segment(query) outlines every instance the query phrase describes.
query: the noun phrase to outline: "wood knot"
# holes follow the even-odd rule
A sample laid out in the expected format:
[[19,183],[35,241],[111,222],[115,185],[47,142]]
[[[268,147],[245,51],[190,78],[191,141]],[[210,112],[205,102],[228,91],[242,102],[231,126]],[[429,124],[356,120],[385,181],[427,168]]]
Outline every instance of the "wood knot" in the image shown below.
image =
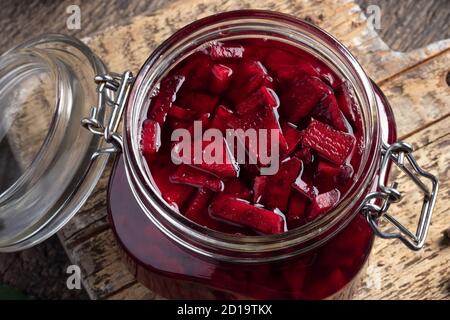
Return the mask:
[[446,82],[449,87],[450,87],[450,71],[448,71],[446,77]]

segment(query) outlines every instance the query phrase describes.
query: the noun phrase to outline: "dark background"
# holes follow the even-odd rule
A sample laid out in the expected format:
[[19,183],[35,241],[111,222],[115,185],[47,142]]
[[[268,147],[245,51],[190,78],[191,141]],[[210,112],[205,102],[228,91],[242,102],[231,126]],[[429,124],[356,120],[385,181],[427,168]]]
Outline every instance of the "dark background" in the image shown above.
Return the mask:
[[[135,15],[148,15],[172,0],[112,0],[108,1],[90,0],[0,0],[0,54],[9,48],[31,37],[44,33],[56,32],[83,37],[115,25],[125,24]],[[400,51],[409,51],[439,40],[450,38],[450,0],[354,0],[365,10],[371,4],[378,5],[381,9],[381,30],[378,31],[381,37],[392,49]],[[81,290],[67,290],[65,270],[70,263],[57,237],[55,236],[44,243],[23,252],[11,254],[0,254],[0,285],[5,284],[20,290],[29,296],[42,299],[88,299],[86,293]],[[66,30],[66,7],[73,4],[80,5],[82,30]],[[7,148],[0,146],[0,152],[7,152]],[[2,181],[6,177],[0,177],[0,186]],[[0,163],[0,167],[7,164]]]

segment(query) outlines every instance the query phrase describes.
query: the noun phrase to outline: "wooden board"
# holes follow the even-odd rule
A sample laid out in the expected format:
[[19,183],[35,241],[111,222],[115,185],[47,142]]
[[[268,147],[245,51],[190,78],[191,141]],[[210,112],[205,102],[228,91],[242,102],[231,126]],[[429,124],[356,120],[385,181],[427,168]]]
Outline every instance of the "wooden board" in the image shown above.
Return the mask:
[[[298,17],[312,21],[333,34],[349,48],[361,63],[370,77],[379,83],[393,105],[400,136],[416,145],[418,161],[428,170],[438,175],[441,181],[441,191],[426,248],[418,253],[410,251],[397,241],[377,240],[370,261],[364,284],[358,291],[356,298],[363,299],[393,298],[400,299],[425,298],[450,298],[450,245],[442,239],[441,232],[450,225],[447,215],[450,202],[448,179],[450,146],[449,141],[450,131],[449,127],[450,91],[446,81],[450,54],[450,38],[409,53],[392,52],[378,36],[368,23],[360,8],[351,1],[323,1],[315,0],[298,2],[286,0],[278,1],[259,0],[255,6],[255,1],[243,0],[187,0],[174,3],[149,16],[133,18],[129,25],[112,28],[84,40],[107,63],[111,70],[118,71],[129,69],[136,72],[151,52],[166,38],[181,27],[198,18],[222,11],[249,8],[269,9],[292,14]],[[84,285],[92,299],[126,299],[159,298],[136,282],[123,266],[111,231],[106,218],[106,189],[108,169],[94,193],[80,212],[59,234],[71,260],[82,268]],[[397,213],[401,219],[412,220],[417,211],[418,195],[408,185],[405,189],[412,195],[405,204],[398,207]],[[401,177],[402,187],[407,182]]]

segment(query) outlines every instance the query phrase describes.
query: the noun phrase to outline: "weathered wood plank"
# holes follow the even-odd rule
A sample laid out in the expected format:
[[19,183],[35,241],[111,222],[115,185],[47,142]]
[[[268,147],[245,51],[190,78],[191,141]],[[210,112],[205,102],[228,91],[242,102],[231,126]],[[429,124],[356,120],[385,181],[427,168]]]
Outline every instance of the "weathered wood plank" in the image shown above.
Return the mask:
[[[346,44],[361,62],[370,76],[383,84],[382,88],[391,100],[397,117],[400,135],[411,135],[409,139],[423,145],[418,157],[426,160],[426,154],[430,152],[433,156],[429,163],[439,166],[439,172],[446,172],[446,163],[436,157],[445,159],[445,152],[449,151],[440,145],[447,139],[442,136],[442,127],[435,131],[434,126],[441,126],[447,118],[436,123],[428,128],[426,126],[445,116],[448,109],[448,92],[443,75],[448,59],[448,53],[444,52],[450,45],[450,41],[446,40],[424,49],[420,49],[406,55],[392,52],[379,38],[367,23],[359,8],[352,1],[323,1],[313,0],[301,4],[288,2],[258,1],[258,7],[290,13],[310,20],[327,29]],[[107,225],[105,217],[106,179],[97,187],[96,194],[91,197],[88,204],[59,235],[73,259],[82,266],[85,273],[84,284],[92,298],[154,298],[151,294],[147,296],[144,288],[140,287],[126,270],[120,261],[114,239]],[[254,7],[251,1],[224,0],[205,6],[206,1],[192,0],[177,3],[152,16],[134,18],[129,25],[107,30],[85,40],[107,63],[111,69],[120,71],[126,68],[136,71],[155,47],[162,41],[180,27],[197,18],[221,11]],[[377,241],[371,263],[386,265],[382,279],[384,295],[397,296],[398,291],[396,285],[391,281],[398,280],[392,274],[391,257],[394,252],[403,252],[396,259],[396,265],[409,266],[407,262],[415,257],[397,244]],[[443,213],[449,199],[443,199],[442,204],[438,204],[434,225],[444,224]],[[429,296],[445,297],[437,277],[432,279],[433,290],[429,290]],[[382,296],[373,288],[369,290],[360,289],[359,298],[374,298]],[[413,204],[403,207],[401,214],[414,213],[415,203],[419,199],[413,199]],[[429,254],[423,258],[434,256],[438,249],[433,242],[423,254]],[[438,257],[428,261],[438,268],[447,261]],[[433,97],[424,98],[416,92],[433,92]],[[439,237],[433,227],[430,242]],[[440,150],[429,150],[437,145],[441,146]],[[436,59],[421,62],[437,55]],[[107,169],[104,178],[110,173]],[[376,280],[368,277],[366,281]],[[421,127],[427,129],[418,132]],[[401,281],[412,280],[408,278]]]
[[[432,172],[439,177],[441,185],[425,249],[417,252],[407,250],[400,242],[377,239],[364,280],[364,284],[358,291],[355,298],[362,299],[450,299],[450,242],[444,239],[442,232],[449,227],[448,213],[450,209],[450,190],[448,182],[450,178],[450,122],[446,118],[428,129],[419,132],[407,140],[417,145],[423,145],[423,147],[415,152],[415,156],[424,169]],[[405,199],[399,204],[392,207],[393,214],[401,221],[411,226],[416,226],[422,201],[421,194],[416,188],[405,176],[398,178],[401,187],[401,191],[405,193]],[[436,131],[440,131],[436,140],[435,138]]]

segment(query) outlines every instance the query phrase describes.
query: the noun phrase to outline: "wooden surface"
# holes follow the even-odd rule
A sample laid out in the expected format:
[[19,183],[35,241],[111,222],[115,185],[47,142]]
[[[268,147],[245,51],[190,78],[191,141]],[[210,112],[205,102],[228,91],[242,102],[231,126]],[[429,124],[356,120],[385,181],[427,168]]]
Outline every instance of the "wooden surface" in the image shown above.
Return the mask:
[[[2,0],[0,14],[0,52],[29,38],[44,33],[64,33],[81,38],[87,36],[111,26],[127,25],[134,16],[151,15],[157,9],[176,0],[112,0],[108,1],[92,0]],[[450,5],[448,0],[355,0],[365,13],[369,5],[378,5],[381,10],[381,28],[378,32],[387,45],[394,50],[401,51],[406,51],[422,47],[437,40],[450,38],[450,29],[448,25],[450,18]],[[69,15],[65,12],[67,7],[74,4],[79,5],[81,12],[81,28],[77,30],[68,30],[66,26],[66,20]],[[304,0],[293,0],[292,3],[302,3]]]
[[[448,174],[450,147],[449,143],[450,123],[449,119],[450,95],[446,78],[449,71],[450,53],[450,40],[444,40],[407,53],[393,52],[367,24],[360,8],[354,2],[342,0],[336,1],[323,1],[315,0],[300,2],[284,0],[280,1],[258,1],[257,7],[286,12],[312,21],[333,34],[345,44],[359,60],[369,75],[377,82],[388,97],[394,109],[400,136],[415,145],[419,163],[427,169],[438,175],[441,182],[441,189],[426,248],[419,252],[411,252],[397,242],[377,240],[363,284],[355,298],[364,299],[394,298],[398,299],[431,298],[450,299],[450,242],[443,239],[441,232],[450,226],[448,215],[450,203],[449,179]],[[109,7],[95,1],[97,8],[93,14],[99,15],[103,10],[107,10],[107,18],[89,22],[75,35],[88,35],[98,27],[115,26],[85,40],[113,71],[120,71],[130,67],[135,73],[153,49],[166,38],[180,27],[200,17],[221,11],[246,8],[255,8],[254,1],[243,0],[186,0],[163,7],[155,14],[131,18],[132,14],[109,9],[120,5],[121,1],[113,1]],[[106,187],[109,170],[107,170],[95,191],[81,211],[59,234],[71,260],[82,268],[84,285],[92,299],[149,299],[157,297],[135,281],[120,262],[116,244],[106,218]],[[414,221],[419,201],[419,194],[405,188],[413,196],[396,211],[402,221]],[[56,31],[63,26],[47,24],[19,11],[18,15],[24,19],[28,18],[32,26],[42,24],[44,29],[31,32]],[[57,17],[64,14],[64,1],[58,4],[54,3],[45,21],[59,21]],[[18,30],[8,40],[14,42],[30,36],[29,28],[28,33]],[[131,10],[135,13],[148,14],[150,9],[137,5]],[[448,18],[440,34],[449,34]],[[438,34],[430,32],[426,38],[432,39]],[[114,18],[121,15],[125,18],[119,22]],[[35,7],[39,10],[40,4],[33,1]],[[156,7],[163,1],[148,5]],[[0,38],[0,43],[4,44],[5,38]],[[399,42],[408,43],[408,39],[404,39]],[[406,183],[405,179],[401,177],[400,182]],[[443,14],[438,9],[436,14]],[[116,26],[125,22],[123,26]]]
[[[339,39],[355,54],[369,75],[379,84],[390,100],[394,108],[400,136],[415,145],[418,161],[428,170],[438,175],[441,181],[441,188],[426,248],[419,252],[411,252],[397,241],[377,240],[370,262],[364,284],[359,290],[355,298],[364,299],[393,298],[398,299],[429,298],[450,298],[450,245],[443,240],[441,233],[450,223],[448,216],[450,191],[448,182],[449,152],[449,106],[450,91],[446,79],[450,58],[450,40],[445,40],[405,54],[392,51],[368,25],[358,6],[350,1],[310,1],[301,5],[289,2],[258,1],[258,7],[290,13],[310,20],[334,34]],[[106,220],[105,199],[108,170],[102,181],[83,209],[59,234],[73,262],[82,267],[84,283],[91,298],[99,299],[134,298],[156,298],[153,294],[138,284],[122,265],[112,233]],[[122,70],[126,67],[136,71],[153,49],[163,40],[180,27],[197,18],[220,11],[252,7],[253,0],[229,0],[207,6],[205,0],[191,0],[173,4],[152,16],[135,18],[127,25],[108,30],[85,40],[94,51],[106,61],[112,70]],[[416,220],[419,195],[407,183],[408,202],[397,207],[396,213],[403,222]],[[408,182],[403,178],[399,179],[403,186]]]

